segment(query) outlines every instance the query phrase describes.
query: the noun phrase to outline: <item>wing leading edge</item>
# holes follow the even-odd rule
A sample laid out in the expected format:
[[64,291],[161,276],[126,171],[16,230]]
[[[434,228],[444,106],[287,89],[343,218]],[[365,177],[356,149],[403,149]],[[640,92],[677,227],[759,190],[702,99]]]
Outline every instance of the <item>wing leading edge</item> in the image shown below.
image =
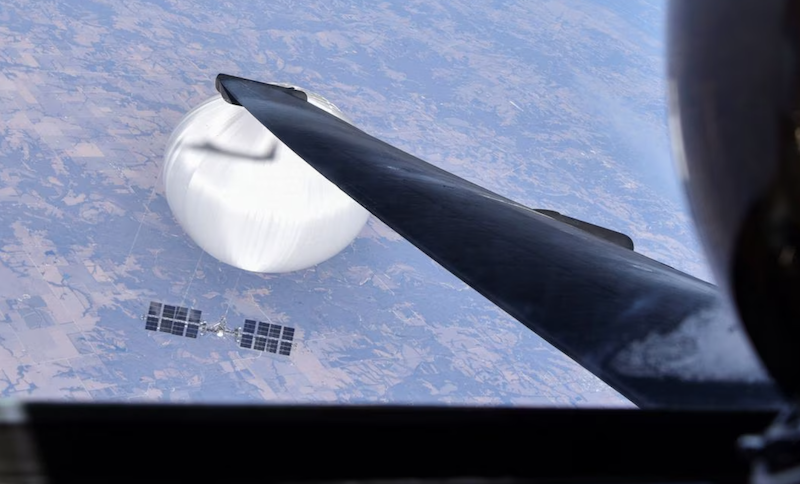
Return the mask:
[[242,106],[293,151],[373,214],[453,274],[641,407],[744,408],[776,408],[783,402],[714,286],[630,250],[625,240],[609,241],[536,211],[429,164],[374,137],[315,106],[286,88],[222,74],[216,80],[217,89],[226,101]]

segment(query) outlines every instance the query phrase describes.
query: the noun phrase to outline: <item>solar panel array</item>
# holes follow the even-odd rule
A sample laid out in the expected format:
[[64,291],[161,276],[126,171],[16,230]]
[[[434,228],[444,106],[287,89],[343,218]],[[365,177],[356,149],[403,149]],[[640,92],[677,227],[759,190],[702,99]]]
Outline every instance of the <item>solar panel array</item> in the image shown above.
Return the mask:
[[197,338],[201,321],[201,310],[189,309],[185,307],[168,305],[156,302],[151,302],[148,313],[145,320],[145,329],[152,331],[157,331],[192,338]]
[[[145,317],[145,329],[153,331],[191,338],[197,338],[200,332],[202,314],[200,310],[179,306],[169,305],[153,301],[149,307],[148,313]],[[287,356],[291,355],[295,332],[294,328],[254,320],[246,319],[238,340],[240,347],[254,350]],[[220,325],[213,325],[212,330],[229,333],[234,333],[234,331],[226,329],[222,319]]]
[[286,356],[290,355],[295,332],[294,328],[248,319],[246,319],[244,324],[239,342],[240,347],[260,351],[265,351]]

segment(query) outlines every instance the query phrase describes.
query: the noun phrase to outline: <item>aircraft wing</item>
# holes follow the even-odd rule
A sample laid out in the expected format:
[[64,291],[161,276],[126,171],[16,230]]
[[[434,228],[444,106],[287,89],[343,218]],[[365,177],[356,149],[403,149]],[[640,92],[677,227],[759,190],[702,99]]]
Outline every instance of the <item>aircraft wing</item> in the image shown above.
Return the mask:
[[221,74],[216,79],[218,92],[230,103],[241,105],[299,156],[373,214],[453,274],[641,407],[774,408],[781,405],[782,399],[714,286],[632,251],[625,240],[615,242],[522,205],[436,167],[378,139],[307,102],[301,91]]

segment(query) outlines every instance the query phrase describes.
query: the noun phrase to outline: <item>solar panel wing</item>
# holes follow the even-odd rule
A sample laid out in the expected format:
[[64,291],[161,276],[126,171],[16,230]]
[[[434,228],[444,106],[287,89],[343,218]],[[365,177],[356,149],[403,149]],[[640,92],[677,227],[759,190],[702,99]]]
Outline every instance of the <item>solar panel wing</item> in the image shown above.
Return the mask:
[[239,342],[240,347],[260,351],[264,351],[285,356],[291,355],[292,342],[294,338],[295,329],[252,319],[245,319]]
[[241,348],[252,349],[253,344],[253,340],[254,338],[252,334],[243,334],[240,339],[239,343]]
[[201,321],[201,311],[196,309],[191,309],[189,312],[188,318],[188,322],[191,323],[195,323],[199,324]]
[[188,316],[188,308],[179,306],[176,309],[174,320],[186,321]]
[[171,320],[162,319],[161,321],[159,330],[162,332],[171,333],[172,329],[173,321]]
[[185,336],[189,338],[197,338],[199,330],[199,326],[195,324],[193,324],[189,323],[186,328],[186,332]]
[[268,337],[273,338],[280,338],[281,332],[282,327],[278,325],[273,324],[269,326],[269,332]]
[[255,338],[255,342],[253,348],[254,349],[258,351],[264,351],[266,344],[266,338],[260,336],[256,336]]
[[172,334],[174,335],[183,336],[186,325],[186,323],[179,321],[175,321],[172,326]]
[[148,315],[153,316],[160,317],[161,314],[162,304],[157,302],[151,302],[149,307],[148,314]]
[[151,301],[148,309],[148,313],[145,319],[145,330],[157,331],[195,339],[198,338],[201,321],[202,311],[195,309],[190,309],[186,307],[163,304],[155,301]]
[[145,329],[148,330],[153,331],[157,331],[159,322],[159,318],[154,316],[148,316],[146,319]]
[[175,315],[176,307],[171,305],[164,305],[163,308],[162,318],[173,319],[174,319]]

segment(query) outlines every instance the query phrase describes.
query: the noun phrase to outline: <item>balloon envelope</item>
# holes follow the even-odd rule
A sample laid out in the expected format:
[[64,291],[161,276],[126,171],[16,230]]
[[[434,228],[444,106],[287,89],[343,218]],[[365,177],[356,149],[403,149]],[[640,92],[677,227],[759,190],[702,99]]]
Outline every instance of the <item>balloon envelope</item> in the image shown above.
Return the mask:
[[[170,138],[166,149],[163,176],[167,201],[176,219],[189,236],[205,251],[222,262],[249,271],[267,273],[281,273],[309,268],[334,256],[352,242],[366,223],[369,213],[295,154],[242,107],[228,104],[218,95],[199,105],[184,116]],[[329,102],[311,93],[307,93],[311,103],[347,121],[340,111]]]

